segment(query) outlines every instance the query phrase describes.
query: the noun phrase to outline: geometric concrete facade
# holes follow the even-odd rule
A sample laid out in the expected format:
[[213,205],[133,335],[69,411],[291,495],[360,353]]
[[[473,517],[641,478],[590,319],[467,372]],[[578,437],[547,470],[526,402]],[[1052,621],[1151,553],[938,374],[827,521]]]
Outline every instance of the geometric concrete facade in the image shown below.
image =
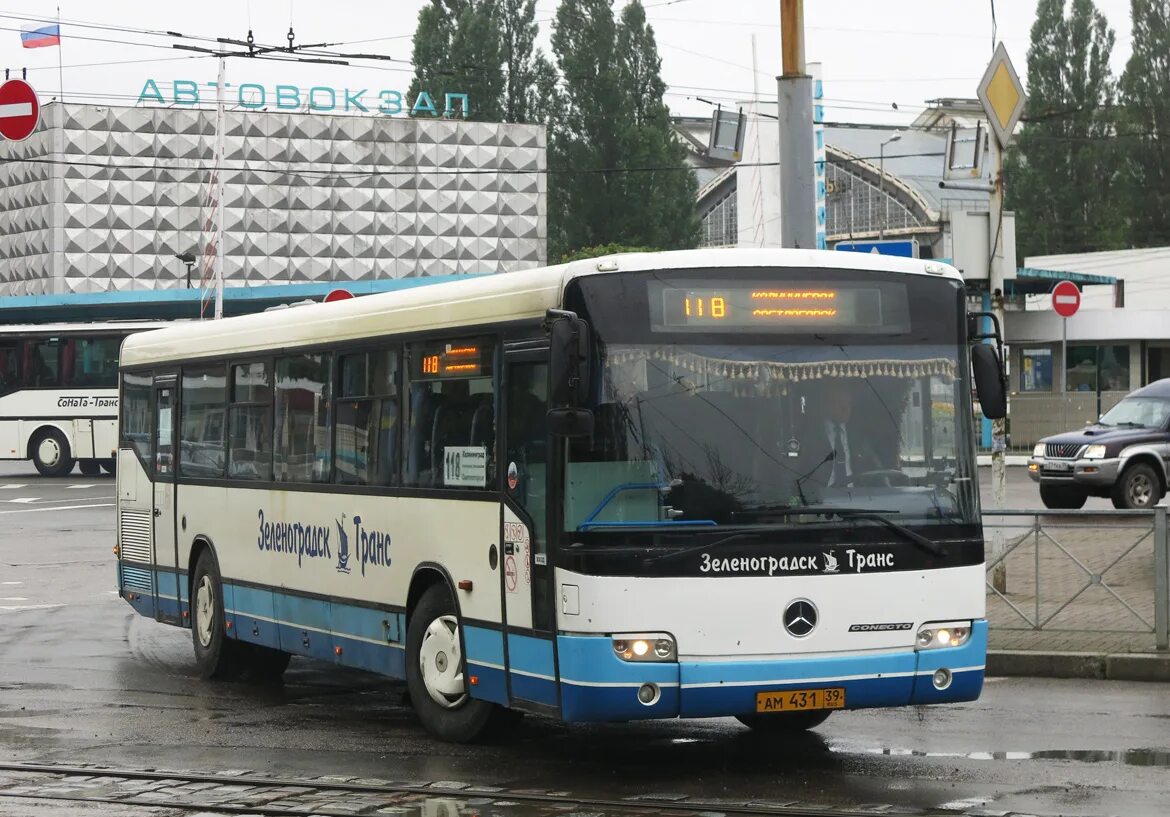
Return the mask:
[[[546,139],[543,126],[442,120],[229,110],[226,114],[224,178],[225,285],[353,281],[526,269],[546,264]],[[38,131],[24,143],[0,142],[0,295],[48,294],[185,287],[186,267],[173,256],[188,251],[199,257],[210,236],[202,232],[209,212],[206,193],[215,143],[215,110],[187,108],[113,107],[55,103],[44,106]],[[201,264],[195,265],[193,285],[198,286]]]

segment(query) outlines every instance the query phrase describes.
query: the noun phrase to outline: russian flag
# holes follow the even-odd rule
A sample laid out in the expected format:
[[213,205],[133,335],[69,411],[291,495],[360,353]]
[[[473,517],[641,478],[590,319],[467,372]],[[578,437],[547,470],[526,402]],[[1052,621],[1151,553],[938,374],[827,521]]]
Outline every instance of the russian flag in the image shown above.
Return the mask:
[[21,29],[22,47],[27,48],[32,48],[60,46],[60,29],[59,24],[44,24],[32,23],[23,25]]

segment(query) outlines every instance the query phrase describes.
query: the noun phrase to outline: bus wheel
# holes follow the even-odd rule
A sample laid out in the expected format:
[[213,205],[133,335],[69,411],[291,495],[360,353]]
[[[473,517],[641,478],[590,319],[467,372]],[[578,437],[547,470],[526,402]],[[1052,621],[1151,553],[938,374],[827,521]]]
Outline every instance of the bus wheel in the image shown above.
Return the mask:
[[753,730],[762,734],[786,734],[810,730],[820,725],[826,721],[831,713],[826,710],[782,713],[762,715],[741,715],[736,717],[739,721]]
[[101,466],[97,460],[88,459],[78,460],[78,466],[82,475],[89,476],[99,475],[101,471]]
[[506,726],[509,720],[506,710],[490,702],[474,699],[469,696],[464,675],[459,625],[453,600],[445,586],[435,585],[426,590],[412,612],[407,632],[406,671],[407,684],[412,705],[424,727],[435,736],[448,741],[464,743],[486,738]]
[[75,461],[72,457],[69,444],[63,433],[54,428],[48,428],[39,432],[30,446],[32,458],[35,466],[40,474],[47,477],[61,477],[66,475],[73,469]]
[[116,460],[112,457],[107,459],[101,459],[97,461],[102,469],[107,473],[112,475],[116,473]]
[[196,662],[202,679],[229,679],[238,677],[240,669],[238,644],[226,637],[224,611],[222,600],[222,582],[216,562],[210,550],[205,550],[198,559],[192,583],[192,636]]

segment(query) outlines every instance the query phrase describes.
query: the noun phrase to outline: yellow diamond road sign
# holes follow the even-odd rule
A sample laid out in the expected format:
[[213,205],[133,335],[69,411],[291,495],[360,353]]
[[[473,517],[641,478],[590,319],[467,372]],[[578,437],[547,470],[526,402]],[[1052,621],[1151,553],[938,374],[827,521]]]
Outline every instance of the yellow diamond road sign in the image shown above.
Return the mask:
[[978,97],[989,120],[991,128],[1001,147],[1006,147],[1011,141],[1013,132],[1024,109],[1025,99],[1024,90],[1004,46],[1001,42],[997,47],[992,58],[978,87]]

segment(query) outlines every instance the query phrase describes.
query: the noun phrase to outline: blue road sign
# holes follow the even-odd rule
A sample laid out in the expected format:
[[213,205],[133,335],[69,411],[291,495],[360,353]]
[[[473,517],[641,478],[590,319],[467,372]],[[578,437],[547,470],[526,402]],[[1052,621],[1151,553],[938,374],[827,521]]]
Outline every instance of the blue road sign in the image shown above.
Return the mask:
[[918,243],[916,239],[896,240],[862,241],[854,242],[838,242],[833,249],[840,251],[857,252],[912,258],[919,258]]

